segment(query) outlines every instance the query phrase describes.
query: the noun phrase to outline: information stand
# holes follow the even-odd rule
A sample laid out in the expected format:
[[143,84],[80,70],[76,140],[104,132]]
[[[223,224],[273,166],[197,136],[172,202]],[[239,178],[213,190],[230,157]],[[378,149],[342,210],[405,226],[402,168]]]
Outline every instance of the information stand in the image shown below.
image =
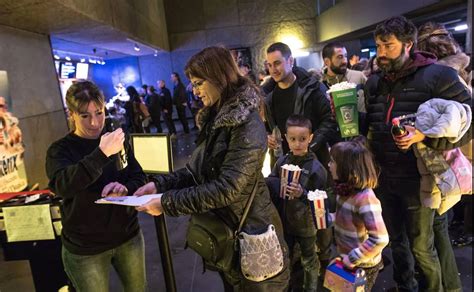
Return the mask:
[[[172,152],[170,137],[166,134],[131,134],[131,142],[135,157],[142,167],[144,172],[149,175],[156,174],[166,174],[173,171]],[[165,217],[162,213],[162,215],[154,217],[156,233],[160,252],[165,283],[166,291],[171,292],[176,292],[177,290],[171,254],[169,243]]]

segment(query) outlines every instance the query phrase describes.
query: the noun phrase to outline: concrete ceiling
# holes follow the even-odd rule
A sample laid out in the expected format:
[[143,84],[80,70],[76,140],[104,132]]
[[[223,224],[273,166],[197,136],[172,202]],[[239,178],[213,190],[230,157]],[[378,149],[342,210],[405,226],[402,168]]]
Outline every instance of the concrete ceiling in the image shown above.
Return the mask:
[[[434,5],[427,6],[413,11],[404,15],[408,18],[418,27],[423,24],[429,21],[445,24],[445,25],[454,35],[459,34],[465,34],[465,31],[459,32],[454,32],[454,27],[458,24],[466,23],[467,19],[467,3],[463,0],[451,0],[447,1],[442,1]],[[377,24],[377,23],[358,30],[355,30],[349,33],[336,38],[330,41],[338,41],[342,42],[356,39],[360,39],[365,45],[363,46],[375,46],[375,43],[373,39],[373,33]],[[367,43],[368,40],[370,44]]]
[[[116,26],[123,27],[123,22],[113,20],[114,12],[107,10],[109,6],[108,0],[62,0],[0,0],[0,24],[28,31],[50,35],[52,48],[60,53],[67,52],[105,59],[111,59],[129,56],[138,56],[149,55],[161,50],[159,46],[145,45],[141,39],[114,27],[114,23],[118,22]],[[76,7],[70,2],[81,2],[82,7]],[[86,9],[93,9],[96,14],[91,16]],[[139,52],[134,49],[135,43],[141,48]],[[93,2],[99,1],[94,3],[92,8],[87,2]],[[128,7],[125,6],[123,10],[127,12]],[[114,0],[110,0],[114,5],[115,5]],[[84,9],[85,4],[89,5]],[[163,47],[167,47],[167,43]]]

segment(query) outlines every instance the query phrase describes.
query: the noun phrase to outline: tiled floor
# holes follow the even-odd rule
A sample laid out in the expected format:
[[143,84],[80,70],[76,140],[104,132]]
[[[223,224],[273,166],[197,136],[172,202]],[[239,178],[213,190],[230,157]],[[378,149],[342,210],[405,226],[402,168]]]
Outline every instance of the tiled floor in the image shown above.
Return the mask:
[[[192,250],[184,249],[185,241],[184,241],[188,219],[188,217],[166,217],[177,287],[178,291],[203,292],[223,291],[220,280],[216,273],[209,271],[203,274],[201,259]],[[147,275],[149,291],[166,291],[163,276],[153,217],[140,213],[140,223],[146,240],[146,255]],[[4,262],[3,256],[0,260],[0,292],[9,291],[34,291],[34,288],[27,261]],[[173,152],[175,169],[182,167],[190,156],[194,146],[193,142],[196,137],[195,131],[190,134],[178,134],[178,138],[173,141]],[[463,285],[463,291],[472,291],[472,246],[455,249],[456,258]],[[388,265],[379,276],[373,291],[383,291],[395,285],[391,277],[392,265]],[[111,272],[110,291],[121,291],[119,281],[114,272]],[[391,259],[390,251],[387,247],[384,253]],[[179,127],[177,123],[179,133]]]

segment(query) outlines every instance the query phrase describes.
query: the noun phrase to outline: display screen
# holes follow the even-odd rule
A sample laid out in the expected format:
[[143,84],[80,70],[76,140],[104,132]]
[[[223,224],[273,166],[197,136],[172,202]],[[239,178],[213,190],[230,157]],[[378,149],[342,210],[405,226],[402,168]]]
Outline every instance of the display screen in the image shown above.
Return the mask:
[[59,78],[62,79],[69,79],[76,78],[76,64],[71,62],[62,62],[60,63],[60,67]]
[[77,63],[76,66],[76,78],[79,79],[87,79],[88,77],[89,64],[85,63]]
[[89,64],[85,63],[62,62],[58,62],[58,64],[56,64],[60,80],[61,79],[87,79],[88,77]]
[[169,138],[166,134],[133,134],[130,136],[135,157],[145,173],[168,173],[172,171],[172,155]]

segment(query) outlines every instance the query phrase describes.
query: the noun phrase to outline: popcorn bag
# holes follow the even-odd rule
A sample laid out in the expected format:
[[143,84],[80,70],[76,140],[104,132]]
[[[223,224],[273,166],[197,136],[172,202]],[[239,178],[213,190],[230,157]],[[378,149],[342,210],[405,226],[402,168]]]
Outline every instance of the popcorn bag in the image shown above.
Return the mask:
[[329,224],[329,214],[325,208],[325,201],[324,201],[327,197],[326,191],[316,190],[314,191],[308,191],[307,197],[310,202],[310,207],[314,224],[315,224],[316,229],[324,229],[328,228]]
[[333,102],[336,116],[336,120],[339,126],[342,138],[355,136],[359,135],[359,123],[357,106],[358,102],[358,98],[356,88],[356,84],[347,82],[341,82],[330,87],[330,88],[327,92],[330,96]]
[[293,181],[297,183],[298,183],[301,172],[301,170],[298,165],[286,164],[282,166],[281,167],[281,173],[280,194],[280,198],[285,199],[293,199],[287,192],[287,186]]
[[366,278],[364,270],[359,268],[353,271],[344,268],[343,264],[341,260],[337,260],[328,266],[326,272],[324,282],[324,287],[331,291],[344,292],[364,292],[365,290]]

